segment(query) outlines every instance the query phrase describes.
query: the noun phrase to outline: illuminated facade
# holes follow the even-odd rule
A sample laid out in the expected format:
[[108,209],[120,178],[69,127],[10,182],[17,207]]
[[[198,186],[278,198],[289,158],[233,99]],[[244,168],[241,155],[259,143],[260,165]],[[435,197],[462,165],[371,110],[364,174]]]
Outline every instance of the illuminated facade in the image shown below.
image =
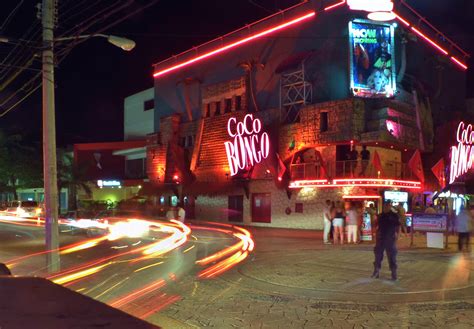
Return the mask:
[[[433,127],[430,112],[464,97],[464,63],[462,50],[451,47],[443,55],[452,60],[444,62],[451,86],[435,103],[420,85],[420,80],[435,81],[434,63],[424,60],[449,46],[434,42],[429,29],[410,23],[414,15],[409,8],[396,7],[390,12],[396,20],[383,23],[367,20],[367,12],[350,10],[345,1],[308,1],[154,65],[155,91],[155,132],[147,139],[147,172],[150,182],[150,194],[167,200],[171,194],[181,199],[191,218],[283,227],[318,228],[322,226],[322,209],[324,201],[341,199],[377,200],[384,190],[405,190],[416,194],[423,190],[422,178],[407,163],[417,149],[427,153],[433,149]],[[416,43],[402,36],[409,30],[421,36]]]

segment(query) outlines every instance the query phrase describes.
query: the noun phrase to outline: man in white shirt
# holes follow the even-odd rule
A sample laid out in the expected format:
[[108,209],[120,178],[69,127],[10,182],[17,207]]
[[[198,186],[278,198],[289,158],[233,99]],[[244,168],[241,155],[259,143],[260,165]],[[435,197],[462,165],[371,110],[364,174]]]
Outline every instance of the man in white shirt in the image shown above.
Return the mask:
[[185,219],[185,212],[184,208],[183,208],[179,206],[178,205],[177,216],[177,220],[183,223],[184,223]]
[[323,217],[324,225],[323,238],[324,244],[332,244],[329,240],[329,236],[331,228],[331,219],[332,221],[331,214],[331,209],[332,204],[330,200],[326,200],[323,210]]

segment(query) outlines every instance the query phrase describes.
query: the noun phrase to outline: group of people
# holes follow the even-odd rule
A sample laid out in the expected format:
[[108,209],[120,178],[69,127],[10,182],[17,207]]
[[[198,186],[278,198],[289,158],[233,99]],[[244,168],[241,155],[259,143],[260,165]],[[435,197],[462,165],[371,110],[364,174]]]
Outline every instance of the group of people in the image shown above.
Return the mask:
[[334,244],[344,244],[344,235],[345,227],[346,225],[348,234],[347,241],[349,243],[360,243],[360,230],[362,226],[362,209],[357,206],[355,202],[351,202],[349,209],[346,210],[343,203],[338,200],[334,202],[327,200],[326,201],[323,213],[324,219],[324,244],[331,244],[330,239],[331,231],[333,238]]
[[356,149],[355,147],[351,147],[351,149],[346,156],[346,157],[349,162],[349,167],[351,176],[354,177],[356,176],[356,173],[357,163],[360,156],[361,162],[361,169],[358,175],[358,176],[363,177],[366,175],[366,171],[369,164],[370,158],[370,152],[364,144],[360,153],[359,155],[359,153]]
[[[378,278],[380,273],[381,264],[383,259],[383,253],[386,252],[392,274],[392,279],[397,281],[397,266],[396,257],[397,253],[396,242],[401,231],[406,234],[406,223],[405,212],[402,205],[395,206],[389,201],[385,202],[381,213],[377,214],[374,205],[370,204],[366,211],[370,214],[372,229],[376,232],[375,237],[376,244],[374,250],[375,256],[373,278]],[[325,206],[323,214],[324,218],[324,227],[323,238],[325,244],[331,244],[330,239],[330,233],[333,228],[333,244],[344,244],[344,227],[347,226],[347,243],[360,243],[362,223],[362,216],[363,210],[361,205],[351,201],[347,210],[341,201],[332,202],[331,200],[326,200]]]

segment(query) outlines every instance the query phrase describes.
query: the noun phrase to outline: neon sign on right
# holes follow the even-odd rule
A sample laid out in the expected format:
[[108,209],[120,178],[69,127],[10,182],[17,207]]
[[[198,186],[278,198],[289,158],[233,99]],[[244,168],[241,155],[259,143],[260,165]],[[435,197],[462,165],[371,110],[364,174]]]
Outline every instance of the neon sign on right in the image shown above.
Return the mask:
[[466,125],[464,122],[460,122],[457,129],[456,136],[457,141],[457,145],[451,147],[451,154],[450,173],[449,184],[453,183],[457,178],[461,176],[467,172],[473,167],[474,163],[474,136],[473,125],[471,124]]

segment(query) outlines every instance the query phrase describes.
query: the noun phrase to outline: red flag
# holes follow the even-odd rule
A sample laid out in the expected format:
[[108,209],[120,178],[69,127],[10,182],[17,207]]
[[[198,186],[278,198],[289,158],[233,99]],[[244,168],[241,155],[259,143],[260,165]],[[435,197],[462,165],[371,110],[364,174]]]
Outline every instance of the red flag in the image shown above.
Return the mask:
[[375,149],[372,162],[374,167],[376,171],[382,173],[382,166],[380,158],[378,153]]
[[433,173],[437,179],[441,187],[443,188],[446,186],[445,171],[445,163],[443,158],[441,158],[431,169]]
[[286,170],[286,167],[284,163],[281,159],[278,153],[276,154],[278,161],[278,180],[281,181]]
[[421,159],[421,155],[419,150],[416,150],[411,158],[408,163],[408,166],[421,182],[424,182],[424,175],[422,163]]

